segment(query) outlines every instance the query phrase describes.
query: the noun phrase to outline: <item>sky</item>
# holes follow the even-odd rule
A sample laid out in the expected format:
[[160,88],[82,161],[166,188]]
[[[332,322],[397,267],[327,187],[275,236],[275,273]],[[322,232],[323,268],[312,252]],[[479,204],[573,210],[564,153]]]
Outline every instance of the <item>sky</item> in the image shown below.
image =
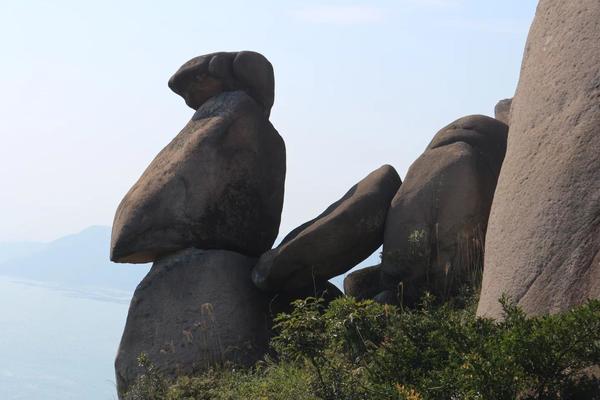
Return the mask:
[[438,130],[458,118],[470,114],[492,115],[496,101],[514,95],[524,46],[537,1],[531,0],[408,0],[351,2],[345,1],[95,1],[66,0],[46,1],[0,1],[0,183],[0,241],[48,241],[95,225],[111,225],[117,204],[158,152],[183,128],[194,112],[166,86],[168,79],[188,58],[216,51],[255,50],[265,55],[275,67],[276,92],[271,120],[287,144],[287,176],[281,235],[318,214],[371,171],[386,163],[394,166],[402,177]]

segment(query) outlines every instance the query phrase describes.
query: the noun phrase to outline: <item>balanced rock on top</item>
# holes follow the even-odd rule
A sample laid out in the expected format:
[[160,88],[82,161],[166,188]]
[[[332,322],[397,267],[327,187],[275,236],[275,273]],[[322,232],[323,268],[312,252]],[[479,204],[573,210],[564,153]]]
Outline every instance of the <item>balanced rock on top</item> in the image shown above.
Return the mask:
[[[267,118],[269,103],[260,103],[244,90],[228,91],[229,86],[215,86],[211,77],[194,80],[180,70],[171,80],[171,85],[184,92],[198,108],[188,125],[157,155],[137,182],[126,195],[117,209],[113,226],[111,246],[111,260],[118,262],[142,263],[155,260],[167,254],[189,247],[230,250],[255,257],[270,249],[278,233],[283,201],[285,174],[285,146],[283,140]],[[221,58],[218,65],[227,70],[225,61],[232,60],[232,70],[257,86],[251,92],[272,92],[272,81],[263,76],[267,67],[262,63],[263,70],[249,61],[257,58],[251,53],[243,52],[234,56],[228,52],[208,59]],[[258,75],[255,80],[250,79],[255,71]],[[249,65],[248,69],[240,69],[241,65]],[[266,88],[258,85],[266,80]],[[184,71],[194,68],[183,66]]]
[[264,110],[268,117],[274,101],[274,75],[272,65],[265,57],[258,53],[249,51],[239,52],[217,52],[193,58],[184,64],[169,80],[169,87],[175,92],[183,97],[187,105],[194,109],[198,109],[207,99],[225,91],[243,90],[251,96]]

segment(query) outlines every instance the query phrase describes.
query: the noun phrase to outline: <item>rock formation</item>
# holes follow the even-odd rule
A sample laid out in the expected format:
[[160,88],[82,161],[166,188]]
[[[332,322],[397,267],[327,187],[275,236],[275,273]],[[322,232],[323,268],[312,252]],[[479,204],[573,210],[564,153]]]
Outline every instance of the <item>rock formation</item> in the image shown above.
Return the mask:
[[290,292],[267,294],[257,288],[250,279],[251,270],[257,259],[226,250],[202,250],[190,248],[165,257],[154,263],[149,273],[138,286],[131,302],[126,324],[115,362],[118,392],[123,394],[142,372],[137,360],[141,353],[146,354],[165,376],[175,377],[179,374],[189,374],[228,362],[248,367],[268,353],[273,317],[282,312],[291,312],[290,303],[294,300],[309,297],[323,297],[326,303],[342,295],[338,288],[326,281],[318,281],[313,285]]
[[[211,91],[195,96],[195,91],[204,91],[211,80],[207,78],[187,85],[186,96],[194,98],[198,108],[192,119],[170,144],[159,153],[119,205],[113,225],[111,259],[117,262],[143,263],[153,261],[167,254],[189,247],[208,249],[227,249],[251,256],[258,256],[270,249],[278,233],[283,201],[285,174],[285,144],[266,116],[262,107],[244,91]],[[187,76],[181,70],[169,81],[180,90]],[[241,68],[239,58],[226,53],[228,57],[238,61],[234,70]],[[243,74],[238,70],[238,76],[248,75],[252,70]],[[257,82],[266,80],[260,75]],[[208,92],[214,95],[207,99]]]
[[[119,392],[123,394],[140,373],[136,358],[143,352],[167,376],[192,373],[225,361],[251,366],[267,352],[274,314],[289,310],[292,299],[322,295],[328,302],[342,293],[327,280],[353,268],[384,244],[381,264],[350,273],[343,282],[346,294],[362,299],[413,306],[427,290],[442,300],[457,293],[462,285],[478,283],[487,251],[479,315],[501,317],[498,299],[505,292],[532,314],[564,310],[591,297],[600,297],[600,113],[599,30],[593,27],[600,18],[600,3],[590,0],[573,3],[542,0],[530,36],[516,97],[498,102],[495,119],[479,115],[464,117],[438,131],[422,155],[411,166],[403,184],[393,167],[385,165],[369,174],[321,214],[290,232],[276,248],[271,249],[279,229],[286,171],[284,142],[268,119],[274,99],[273,67],[261,54],[251,52],[215,53],[194,58],[182,66],[168,83],[196,111],[189,123],[157,156],[118,206],[112,232],[111,259],[117,262],[154,262],[152,269],[135,291],[115,365]],[[507,153],[508,122],[512,131]]]
[[207,100],[222,92],[242,90],[249,94],[263,109],[267,117],[274,102],[274,76],[272,64],[259,53],[247,51],[240,52],[219,52],[196,57],[185,63],[169,80],[169,87],[175,92],[183,97],[187,105],[196,110]]
[[483,246],[489,212],[498,176],[505,152],[508,127],[504,123],[485,116],[470,116],[458,120],[438,132],[423,154],[412,164],[402,185],[393,200],[386,220],[382,267],[383,294],[379,298],[394,298],[393,293],[398,293],[398,285],[402,283],[400,292],[404,305],[415,304],[426,290],[441,298],[451,295],[464,283],[475,279],[481,268]]
[[344,287],[344,293],[357,299],[360,300],[372,299],[376,297],[382,288],[381,276],[381,265],[375,265],[354,271],[346,276],[343,283]]
[[269,312],[269,299],[251,283],[250,272],[257,260],[231,251],[186,249],[155,262],[148,274],[138,286],[132,299],[123,335],[115,363],[118,391],[122,394],[141,372],[137,359],[141,353],[146,353],[163,374],[173,377],[178,373],[188,374],[227,361],[231,361],[241,365],[250,365],[262,357],[267,350],[270,335],[271,319]]
[[512,105],[510,139],[492,208],[487,236],[485,267],[478,315],[500,317],[502,313],[498,300],[504,293],[516,301],[527,313],[538,314],[563,311],[588,299],[600,297],[600,68],[600,28],[600,3],[596,0],[565,1],[541,0],[528,39],[517,91]]
[[327,208],[322,214],[300,226],[287,235],[278,247],[262,255],[252,273],[252,279],[259,288],[269,291],[288,290],[309,285],[315,280],[326,280],[348,271],[375,251],[382,244],[385,219],[390,202],[402,182],[393,167],[386,165],[373,172],[353,187],[340,199]]
[[512,102],[512,98],[504,99],[498,102],[495,107],[495,118],[500,121],[508,125],[510,120],[510,114]]
[[272,65],[260,54],[250,52],[218,53],[196,58],[185,64],[169,81],[169,86],[197,110],[189,123],[157,156],[122,201],[117,210],[112,232],[111,257],[112,261],[138,263],[154,261],[152,269],[135,291],[115,365],[120,397],[140,373],[136,358],[143,352],[167,376],[192,372],[226,361],[248,366],[263,357],[268,348],[273,314],[289,309],[290,302],[299,296],[320,295],[332,298],[340,294],[323,281],[315,281],[313,285],[300,287],[294,292],[264,293],[255,287],[251,279],[251,271],[260,255],[271,247],[278,233],[282,207],[285,175],[285,144],[268,119],[273,100],[274,83]]

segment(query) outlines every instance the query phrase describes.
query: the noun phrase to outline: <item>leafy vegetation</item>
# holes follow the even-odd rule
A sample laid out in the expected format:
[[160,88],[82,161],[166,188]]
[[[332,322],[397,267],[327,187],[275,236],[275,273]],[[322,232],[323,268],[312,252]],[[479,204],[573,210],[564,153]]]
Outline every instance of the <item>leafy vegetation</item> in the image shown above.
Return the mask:
[[126,395],[126,400],[270,399],[319,400],[390,399],[398,400],[487,399],[500,400],[600,399],[600,381],[589,374],[590,368],[600,365],[600,301],[595,300],[564,314],[529,318],[517,307],[506,299],[501,299],[506,317],[500,322],[475,317],[473,301],[463,308],[464,302],[437,305],[431,296],[425,296],[417,309],[402,311],[395,307],[347,298],[336,299],[326,308],[322,300],[313,298],[297,301],[291,314],[280,314],[276,320],[277,336],[271,341],[275,356],[264,360],[252,369],[238,369],[231,366],[208,371],[197,377],[181,377],[174,381],[167,381],[143,356],[141,360],[146,371]]

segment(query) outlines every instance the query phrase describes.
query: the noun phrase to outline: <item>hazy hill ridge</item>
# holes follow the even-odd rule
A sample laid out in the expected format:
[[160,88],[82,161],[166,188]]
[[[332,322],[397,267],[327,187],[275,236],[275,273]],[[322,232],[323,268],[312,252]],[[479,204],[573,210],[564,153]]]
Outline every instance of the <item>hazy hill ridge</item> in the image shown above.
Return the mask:
[[148,271],[148,267],[144,265],[117,265],[110,262],[108,254],[111,230],[109,226],[92,226],[78,233],[63,237],[48,243],[30,242],[11,242],[0,243],[0,275],[76,287],[92,287],[132,291]]

